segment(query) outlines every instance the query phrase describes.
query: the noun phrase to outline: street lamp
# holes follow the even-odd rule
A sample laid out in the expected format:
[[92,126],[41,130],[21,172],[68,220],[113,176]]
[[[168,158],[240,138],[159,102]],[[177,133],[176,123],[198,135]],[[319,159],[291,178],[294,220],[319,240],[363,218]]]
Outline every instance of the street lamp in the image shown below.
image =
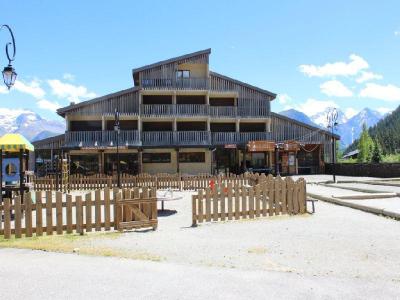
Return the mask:
[[336,149],[335,140],[333,136],[334,135],[334,131],[338,125],[337,121],[338,117],[338,112],[336,108],[330,108],[327,113],[327,125],[328,129],[331,129],[332,150],[331,159],[332,157],[332,166],[333,180],[334,184],[336,182],[335,167],[335,155]]
[[[8,42],[5,49],[8,60],[8,65],[4,68],[2,72],[4,83],[7,87],[9,89],[14,85],[17,75],[17,74],[11,63],[15,58],[16,51],[15,40],[13,33],[10,27],[9,26],[4,24],[0,26],[0,30],[4,28],[8,29],[9,32],[11,36],[11,42]],[[12,55],[10,55],[10,46],[12,46]]]
[[116,133],[117,138],[116,139],[117,158],[117,182],[118,188],[121,188],[120,175],[120,166],[119,147],[119,142],[120,128],[119,117],[120,117],[117,107],[115,110],[115,117],[114,130]]

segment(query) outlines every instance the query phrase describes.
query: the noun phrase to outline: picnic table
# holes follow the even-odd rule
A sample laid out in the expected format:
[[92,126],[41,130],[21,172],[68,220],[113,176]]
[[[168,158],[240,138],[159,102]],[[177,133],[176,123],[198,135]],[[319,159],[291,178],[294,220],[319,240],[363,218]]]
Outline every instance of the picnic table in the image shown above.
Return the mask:
[[184,197],[180,196],[176,196],[174,197],[172,189],[169,189],[165,191],[157,191],[156,195],[157,201],[161,201],[161,211],[164,211],[164,202],[167,201],[173,201],[180,200]]

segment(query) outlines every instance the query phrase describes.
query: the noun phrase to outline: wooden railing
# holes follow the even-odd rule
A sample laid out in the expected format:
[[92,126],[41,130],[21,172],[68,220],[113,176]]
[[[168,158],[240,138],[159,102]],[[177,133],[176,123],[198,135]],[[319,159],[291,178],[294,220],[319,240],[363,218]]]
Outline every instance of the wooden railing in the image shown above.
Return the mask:
[[261,175],[256,185],[250,186],[245,186],[232,182],[217,182],[214,186],[199,190],[197,195],[192,195],[192,225],[194,226],[201,222],[220,221],[244,218],[252,218],[264,216],[301,214],[306,213],[306,184],[304,179],[299,179],[295,182],[289,177],[283,179],[280,177],[265,176]]
[[173,145],[174,143],[174,132],[170,131],[149,131],[147,132],[142,132],[142,144],[147,146],[154,145]]
[[211,106],[209,107],[210,111],[210,116],[215,117],[235,117],[237,116],[238,108],[235,106]]
[[210,145],[211,141],[211,133],[207,131],[177,131],[179,132],[174,132],[174,143],[177,145]]
[[156,78],[154,79],[141,79],[141,85],[143,89],[160,90],[169,90],[173,89],[180,90],[209,90],[209,79],[205,78]]
[[212,132],[212,144],[215,145],[228,144],[233,143],[237,143],[238,141],[238,133],[236,132]]
[[0,206],[1,215],[0,222],[0,235],[4,235],[4,239],[9,239],[13,233],[16,238],[27,237],[35,236],[51,235],[55,232],[59,234],[76,232],[81,234],[92,231],[111,230],[112,226],[116,230],[148,227],[157,228],[157,215],[156,190],[143,187],[140,192],[139,188],[128,190],[113,189],[112,193],[109,188],[88,193],[83,196],[66,194],[59,192],[53,193],[49,191],[44,193],[40,191],[25,193],[23,203],[19,196],[13,199],[5,199]]
[[141,107],[141,115],[150,116],[168,116],[175,115],[176,113],[176,109],[175,105],[171,104],[142,104]]
[[[122,174],[120,179],[122,188],[148,187],[160,189],[197,190],[196,189],[209,187],[214,182],[234,182],[241,185],[254,185],[262,178],[259,174],[246,173],[238,175],[231,174],[222,176],[216,176],[208,174],[190,175],[173,174],[161,173],[153,175],[143,173],[138,175]],[[68,186],[61,186],[62,183],[57,180],[56,176],[36,177],[33,179],[34,184],[33,188],[37,191],[46,191],[57,190],[64,191],[87,190],[92,190],[117,187],[117,176],[109,176],[105,174],[99,174],[92,176],[84,176],[79,174],[69,176],[68,181],[64,183]]]
[[200,116],[205,116],[209,115],[209,106],[204,104],[177,104],[176,107],[176,115],[179,116],[197,116],[202,115]]
[[119,136],[116,131],[110,130],[112,131],[67,131],[65,134],[65,143],[67,146],[74,147],[81,146],[79,147],[110,146],[111,141],[115,147],[117,141],[117,137],[120,136],[118,140],[121,146],[126,144],[131,145],[136,145],[140,144],[140,136],[138,130],[121,130]]

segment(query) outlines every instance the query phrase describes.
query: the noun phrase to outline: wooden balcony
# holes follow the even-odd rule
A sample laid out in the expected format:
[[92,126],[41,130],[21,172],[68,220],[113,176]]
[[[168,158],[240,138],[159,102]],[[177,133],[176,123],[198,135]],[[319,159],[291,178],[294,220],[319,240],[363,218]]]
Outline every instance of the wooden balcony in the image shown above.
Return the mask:
[[150,146],[187,145],[202,145],[206,146],[210,145],[211,141],[211,136],[210,132],[206,131],[179,131],[171,132],[173,131],[160,132],[142,132],[142,144],[146,146]]
[[220,118],[233,118],[237,117],[238,108],[235,106],[211,106],[209,107],[210,111],[210,116]]
[[[118,134],[114,131],[67,131],[65,134],[65,147],[105,147],[116,146]],[[140,145],[140,138],[138,130],[127,131],[121,130],[119,136],[119,144],[125,146],[135,146]]]
[[142,144],[146,146],[163,146],[174,145],[174,132],[170,131],[148,131],[146,132],[142,132]]
[[[198,131],[148,131],[140,133],[136,130],[126,131],[121,130],[119,136],[119,145],[124,146],[161,146],[165,147],[172,146],[205,146],[231,144],[245,144],[249,141],[260,140],[272,140],[271,133],[265,132],[220,132]],[[85,147],[89,148],[104,147],[115,147],[117,143],[117,132],[113,131],[67,131],[65,134],[65,147]]]
[[174,132],[175,134],[175,141],[176,145],[202,145],[207,146],[211,144],[211,133],[207,131],[177,131],[179,132]]
[[271,140],[271,133],[265,132],[213,132],[212,135],[212,144],[214,145],[233,144],[247,144],[248,141],[267,140]]
[[209,90],[209,79],[205,78],[156,78],[154,79],[142,79],[141,84],[142,88],[146,90]]

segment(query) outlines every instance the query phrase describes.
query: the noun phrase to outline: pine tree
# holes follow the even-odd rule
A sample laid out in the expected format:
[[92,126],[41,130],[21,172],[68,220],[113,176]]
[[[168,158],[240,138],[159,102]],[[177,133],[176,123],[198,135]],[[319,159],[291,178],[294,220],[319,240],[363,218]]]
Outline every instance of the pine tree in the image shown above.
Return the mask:
[[373,141],[368,132],[368,130],[366,124],[363,124],[363,127],[361,135],[359,140],[358,147],[359,151],[358,156],[357,158],[358,162],[370,162],[372,157],[373,146]]
[[374,163],[380,163],[382,160],[382,150],[379,143],[378,143],[376,139],[374,142],[374,149],[373,147],[371,162]]

